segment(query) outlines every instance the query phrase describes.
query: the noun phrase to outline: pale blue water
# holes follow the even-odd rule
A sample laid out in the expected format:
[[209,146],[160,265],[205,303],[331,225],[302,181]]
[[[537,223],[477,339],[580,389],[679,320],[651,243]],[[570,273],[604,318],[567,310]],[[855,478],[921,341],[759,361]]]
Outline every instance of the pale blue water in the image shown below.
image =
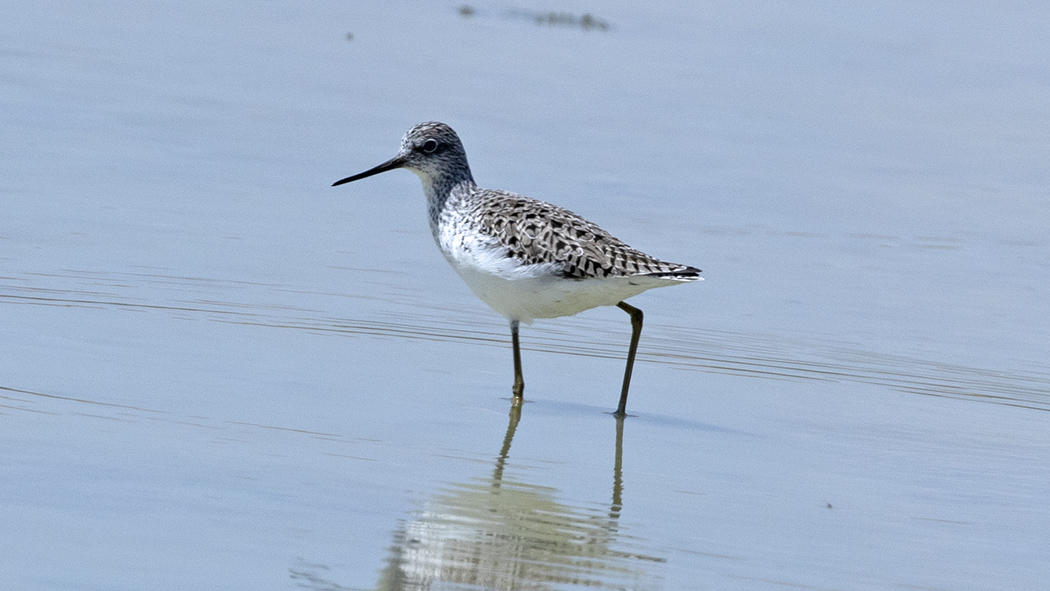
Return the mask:
[[[813,4],[477,5],[468,17],[454,3],[60,3],[7,5],[0,20],[0,573],[12,589],[758,589],[1042,589],[1050,576],[1050,345],[1050,137],[1050,61],[1041,6],[880,3],[836,8]],[[511,363],[506,324],[472,296],[433,248],[417,178],[397,171],[333,190],[328,184],[392,157],[405,130],[428,118],[446,121],[461,134],[480,185],[512,190],[567,206],[654,256],[703,267],[706,282],[639,295],[647,320],[623,434],[612,419],[629,331],[626,314],[607,308],[523,328],[526,399],[519,422],[508,421]],[[586,12],[610,26],[585,30],[577,23]]]

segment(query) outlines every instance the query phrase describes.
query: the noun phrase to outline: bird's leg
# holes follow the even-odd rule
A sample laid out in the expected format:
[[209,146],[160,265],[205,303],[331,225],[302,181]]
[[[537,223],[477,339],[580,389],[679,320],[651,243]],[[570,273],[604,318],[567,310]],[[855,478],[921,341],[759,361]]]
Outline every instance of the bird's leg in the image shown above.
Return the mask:
[[510,321],[512,337],[514,368],[514,375],[513,396],[516,402],[520,402],[523,398],[524,382],[522,373],[520,347],[519,342],[519,321],[515,319]]
[[633,367],[643,323],[643,312],[639,309],[632,306],[624,302],[619,302],[617,306],[631,315],[632,333],[621,394],[618,407],[613,416],[622,417],[626,417],[626,405]]

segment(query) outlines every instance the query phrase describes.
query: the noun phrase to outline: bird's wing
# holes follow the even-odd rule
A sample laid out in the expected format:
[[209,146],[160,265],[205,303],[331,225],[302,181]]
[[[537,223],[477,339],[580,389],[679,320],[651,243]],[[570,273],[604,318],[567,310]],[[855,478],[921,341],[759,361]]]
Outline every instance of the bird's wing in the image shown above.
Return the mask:
[[509,254],[527,264],[556,264],[566,278],[582,279],[617,276],[654,275],[685,279],[695,278],[700,270],[688,266],[661,261],[630,247],[593,223],[570,211],[548,203],[501,191],[486,191],[487,197],[479,206],[482,232],[495,238],[508,250]]

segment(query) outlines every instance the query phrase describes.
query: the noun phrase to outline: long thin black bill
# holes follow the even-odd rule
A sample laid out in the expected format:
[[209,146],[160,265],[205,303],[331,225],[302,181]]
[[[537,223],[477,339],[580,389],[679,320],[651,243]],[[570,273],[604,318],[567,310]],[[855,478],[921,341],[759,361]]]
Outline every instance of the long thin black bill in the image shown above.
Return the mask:
[[404,163],[402,158],[398,156],[371,169],[361,173],[345,178],[333,183],[333,187],[365,178],[387,171],[402,167]]

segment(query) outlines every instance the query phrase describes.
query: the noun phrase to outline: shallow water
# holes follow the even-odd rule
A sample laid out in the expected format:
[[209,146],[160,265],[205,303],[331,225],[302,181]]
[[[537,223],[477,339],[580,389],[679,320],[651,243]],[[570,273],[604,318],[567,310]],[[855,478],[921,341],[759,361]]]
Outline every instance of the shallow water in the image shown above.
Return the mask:
[[[5,579],[18,589],[262,588],[357,589],[690,589],[819,588],[1040,589],[1050,576],[1050,429],[1050,241],[1047,167],[1050,61],[1037,15],[1000,7],[880,3],[842,10],[813,5],[605,7],[389,4],[376,7],[320,4],[70,3],[20,6],[0,21],[0,121],[5,129],[0,172],[0,553]],[[637,296],[647,316],[626,422],[612,419],[630,328],[625,314],[611,308],[523,327],[526,404],[510,406],[511,361],[506,324],[471,295],[432,246],[417,179],[398,171],[332,190],[328,184],[392,157],[405,130],[424,119],[444,119],[461,133],[478,183],[547,199],[579,212],[650,254],[703,268],[706,282]]]

